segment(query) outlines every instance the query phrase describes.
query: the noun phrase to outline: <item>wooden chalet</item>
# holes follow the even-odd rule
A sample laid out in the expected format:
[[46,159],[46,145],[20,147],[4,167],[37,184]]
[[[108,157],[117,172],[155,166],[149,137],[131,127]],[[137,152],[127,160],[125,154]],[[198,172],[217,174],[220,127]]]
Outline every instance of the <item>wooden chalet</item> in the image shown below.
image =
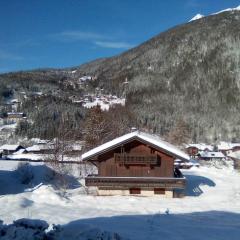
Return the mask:
[[187,153],[190,155],[188,156],[195,157],[197,156],[199,152],[204,151],[211,151],[213,150],[213,146],[204,144],[205,143],[201,143],[197,144],[190,144],[186,145],[186,149],[185,147]]
[[167,197],[172,197],[183,196],[186,183],[186,179],[178,169],[174,167],[174,159],[180,159],[184,161],[189,161],[189,156],[172,145],[155,136],[143,132],[135,131],[113,140],[91,150],[82,155],[82,160],[92,162],[98,169],[98,175],[93,175],[86,177],[85,181],[86,187],[94,186],[98,188],[98,195],[127,195],[136,194],[148,196],[155,195],[161,195]]

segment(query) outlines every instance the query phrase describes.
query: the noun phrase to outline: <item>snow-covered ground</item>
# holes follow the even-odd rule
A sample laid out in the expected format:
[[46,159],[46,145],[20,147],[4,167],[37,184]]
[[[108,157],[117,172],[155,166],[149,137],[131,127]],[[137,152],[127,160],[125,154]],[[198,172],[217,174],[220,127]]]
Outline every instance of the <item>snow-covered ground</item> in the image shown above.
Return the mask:
[[[115,232],[128,239],[182,239],[186,240],[195,239],[203,240],[210,239],[226,240],[228,239],[235,240],[239,239],[240,233],[240,174],[231,167],[223,167],[219,168],[206,166],[183,171],[188,181],[186,194],[187,196],[181,199],[162,199],[157,196],[155,197],[114,196],[110,197],[87,195],[83,186],[79,185],[68,190],[64,197],[50,185],[42,184],[38,181],[34,182],[32,186],[24,186],[19,183],[13,171],[17,167],[17,162],[5,161],[0,161],[0,218],[6,223],[10,223],[14,220],[21,218],[28,218],[45,220],[50,224],[69,224],[69,226],[81,224],[85,224],[99,228],[106,231]],[[33,163],[39,176],[44,165],[41,163]],[[83,183],[82,179],[79,183]]]

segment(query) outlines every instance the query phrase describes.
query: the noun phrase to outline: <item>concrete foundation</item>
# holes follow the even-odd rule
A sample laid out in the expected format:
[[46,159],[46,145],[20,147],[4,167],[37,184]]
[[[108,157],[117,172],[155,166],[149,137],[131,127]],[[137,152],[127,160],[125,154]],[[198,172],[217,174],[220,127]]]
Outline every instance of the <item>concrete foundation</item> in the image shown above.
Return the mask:
[[173,198],[173,191],[171,190],[167,190],[166,189],[165,194],[154,194],[154,191],[152,190],[141,190],[141,194],[130,194],[129,190],[99,190],[98,188],[98,195],[103,196],[112,196],[116,195],[127,196],[147,196],[145,197],[155,196],[165,198]]

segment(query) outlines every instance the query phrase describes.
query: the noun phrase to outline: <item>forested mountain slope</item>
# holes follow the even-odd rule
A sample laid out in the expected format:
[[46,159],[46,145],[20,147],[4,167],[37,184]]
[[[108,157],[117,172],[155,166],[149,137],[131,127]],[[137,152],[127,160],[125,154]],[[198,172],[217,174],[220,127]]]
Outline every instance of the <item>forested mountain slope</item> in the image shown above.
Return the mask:
[[174,28],[162,33],[139,46],[114,58],[102,60],[81,66],[79,70],[91,74],[98,75],[101,84],[117,91],[123,89],[122,84],[127,76],[128,81],[127,98],[128,107],[134,111],[141,123],[162,134],[171,129],[176,122],[182,119],[190,125],[192,140],[216,139],[230,139],[239,138],[240,130],[240,17],[240,11],[229,11],[209,16]]
[[[134,113],[138,120],[139,126],[148,128],[155,132],[165,135],[175,127],[180,120],[188,124],[190,131],[190,138],[194,141],[222,139],[227,140],[235,140],[240,138],[240,18],[240,10],[224,12],[199,19],[173,28],[156,36],[137,47],[111,58],[101,59],[73,68],[61,70],[42,70],[25,73],[21,72],[21,82],[31,81],[49,84],[67,87],[64,91],[66,95],[69,80],[73,82],[85,75],[95,76],[96,80],[89,85],[102,88],[106,91],[120,95],[125,95],[127,100],[126,107]],[[1,81],[14,81],[19,79],[19,73],[0,75]]]

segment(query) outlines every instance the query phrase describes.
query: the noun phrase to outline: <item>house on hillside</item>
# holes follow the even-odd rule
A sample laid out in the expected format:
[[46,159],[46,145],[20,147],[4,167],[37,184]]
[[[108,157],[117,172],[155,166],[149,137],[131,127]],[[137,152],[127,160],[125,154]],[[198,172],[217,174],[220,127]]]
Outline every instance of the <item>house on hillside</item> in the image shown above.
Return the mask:
[[198,143],[200,144],[187,144],[185,148],[187,153],[192,157],[198,156],[197,155],[198,153],[202,151],[213,151],[213,146],[202,143]]
[[54,153],[55,147],[53,144],[38,144],[31,146],[25,149],[29,152],[27,153],[40,154],[50,154]]
[[161,195],[167,197],[172,197],[183,196],[186,182],[185,178],[180,171],[180,170],[174,167],[174,160],[178,158],[184,161],[188,161],[190,160],[189,156],[172,145],[162,140],[158,137],[142,132],[136,131],[115,139],[91,150],[82,155],[82,160],[93,163],[98,169],[98,175],[93,175],[86,177],[85,181],[86,187],[94,186],[98,188],[98,194],[101,195],[146,195],[144,196]]
[[3,156],[6,156],[14,153],[20,150],[21,149],[26,149],[22,146],[17,144],[4,144],[6,145],[2,145],[0,148],[0,152],[1,151]]
[[12,123],[16,123],[23,120],[26,120],[26,117],[24,113],[20,112],[8,112],[7,115],[7,123],[11,124]]
[[233,152],[240,150],[240,143],[236,143],[224,142],[223,141],[221,142],[217,145],[218,151],[222,152],[225,156],[226,156],[232,153]]
[[70,145],[67,150],[66,153],[66,155],[73,156],[81,156],[83,147],[85,143],[84,141],[79,141],[81,142],[75,142],[74,144],[70,144]]

